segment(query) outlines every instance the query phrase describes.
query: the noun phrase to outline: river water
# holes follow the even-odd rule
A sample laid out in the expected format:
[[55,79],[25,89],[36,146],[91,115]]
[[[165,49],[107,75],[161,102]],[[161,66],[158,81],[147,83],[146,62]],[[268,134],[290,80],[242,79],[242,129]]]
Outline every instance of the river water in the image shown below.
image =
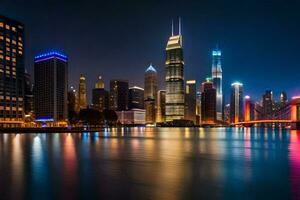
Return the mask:
[[300,199],[300,131],[293,131],[282,129],[241,128],[112,128],[93,133],[9,134],[0,134],[0,199],[106,199],[155,199],[159,200],[204,199]]

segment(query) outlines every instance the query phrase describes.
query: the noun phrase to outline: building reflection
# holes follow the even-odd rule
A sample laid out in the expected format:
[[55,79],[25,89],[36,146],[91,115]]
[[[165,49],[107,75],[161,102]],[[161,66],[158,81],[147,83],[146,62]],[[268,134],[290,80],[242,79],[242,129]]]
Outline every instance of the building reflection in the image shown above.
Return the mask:
[[290,144],[289,148],[290,154],[289,158],[290,162],[290,178],[292,194],[292,198],[295,199],[300,199],[300,131],[295,130],[291,130],[290,137]]

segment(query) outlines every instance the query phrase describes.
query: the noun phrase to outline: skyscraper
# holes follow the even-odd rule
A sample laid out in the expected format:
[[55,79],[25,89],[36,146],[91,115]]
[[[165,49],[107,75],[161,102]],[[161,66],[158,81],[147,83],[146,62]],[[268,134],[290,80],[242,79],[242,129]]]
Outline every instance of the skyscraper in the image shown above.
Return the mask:
[[35,113],[37,121],[56,121],[67,120],[67,101],[68,79],[68,60],[67,56],[61,53],[55,51],[51,51],[46,53],[35,56],[34,63],[34,91]]
[[249,97],[248,95],[244,97],[244,121],[247,122],[253,120],[254,120],[254,105],[251,100],[250,95]]
[[32,83],[30,74],[25,71],[24,78],[24,111],[25,115],[29,115],[32,116],[34,111],[34,100],[33,89],[33,85]]
[[156,123],[161,123],[165,122],[165,105],[166,91],[164,90],[159,90],[157,94],[157,98],[156,103],[157,101],[156,119]]
[[199,125],[200,125],[201,121],[201,91],[197,91],[196,96],[196,124]]
[[235,123],[243,121],[243,84],[238,82],[236,82],[231,84],[231,89],[230,108],[230,121],[231,123]]
[[2,123],[6,125],[9,124],[14,126],[19,125],[23,122],[24,116],[24,70],[25,72],[24,63],[24,26],[19,22],[0,15],[0,127]]
[[217,120],[222,121],[223,119],[223,101],[222,82],[222,77],[221,58],[221,52],[217,47],[216,49],[212,51],[212,79],[214,86],[214,87],[216,90],[216,113],[217,111],[216,117],[217,115]]
[[273,109],[274,109],[273,92],[270,90],[266,90],[265,94],[263,96],[262,107],[263,105],[263,113],[264,119],[271,119],[272,117]]
[[185,99],[185,119],[188,120],[193,121],[194,124],[196,124],[196,81],[194,80],[187,80],[186,82]]
[[92,100],[93,108],[98,110],[101,112],[105,111],[104,110],[109,108],[109,93],[104,88],[104,83],[101,76],[98,76],[98,81],[96,82],[95,87],[92,91]]
[[85,76],[81,74],[80,76],[79,85],[79,92],[78,101],[80,111],[82,109],[83,109],[87,108],[87,95],[86,80]]
[[286,105],[288,101],[286,92],[282,91],[280,94],[280,103],[281,107],[285,106]]
[[69,114],[70,112],[74,113],[77,112],[77,94],[75,88],[72,86],[71,86],[68,92],[68,110]]
[[129,110],[134,109],[144,109],[144,89],[140,87],[134,86],[129,88],[128,107]]
[[166,75],[165,79],[166,85],[166,121],[171,121],[184,118],[184,98],[185,94],[184,91],[184,66],[183,51],[182,40],[180,20],[179,18],[179,31],[178,35],[174,35],[173,30],[173,23],[172,26],[172,35],[169,39],[167,43],[166,50],[166,58],[165,65]]
[[119,111],[123,111],[128,109],[128,81],[126,80],[111,80],[110,83],[110,93],[109,102],[109,106],[111,110]]
[[213,86],[213,83],[210,78],[207,78],[205,82],[202,83],[201,96],[201,124],[206,125],[212,125],[216,123],[216,90]]
[[144,94],[144,101],[146,113],[146,123],[149,124],[153,124],[155,123],[155,119],[156,111],[155,111],[157,91],[157,73],[154,67],[150,64],[150,65],[145,72],[144,77],[144,89],[145,87]]

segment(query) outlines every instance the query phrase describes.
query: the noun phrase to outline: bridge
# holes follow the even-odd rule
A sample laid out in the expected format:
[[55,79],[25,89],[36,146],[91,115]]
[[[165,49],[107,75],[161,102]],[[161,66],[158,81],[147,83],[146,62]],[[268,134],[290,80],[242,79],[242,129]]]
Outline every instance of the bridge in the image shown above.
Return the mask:
[[264,125],[271,126],[276,125],[274,126],[282,125],[286,127],[289,126],[293,129],[295,129],[300,130],[300,96],[294,96],[296,97],[292,97],[292,99],[290,103],[283,106],[279,109],[275,110],[271,113],[266,114],[268,115],[263,115],[261,111],[257,109],[253,109],[256,114],[254,121],[250,119],[250,109],[245,109],[245,121],[238,122],[231,124],[234,126],[243,126],[247,127],[255,125]]

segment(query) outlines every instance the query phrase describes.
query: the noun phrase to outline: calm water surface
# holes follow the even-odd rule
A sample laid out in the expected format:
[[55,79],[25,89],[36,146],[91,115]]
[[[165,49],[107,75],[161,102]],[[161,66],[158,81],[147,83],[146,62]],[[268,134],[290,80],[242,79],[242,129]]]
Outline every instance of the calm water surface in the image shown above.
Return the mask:
[[164,199],[169,200],[188,199],[300,199],[300,131],[294,131],[275,129],[242,129],[220,128],[211,129],[193,128],[114,128],[95,133],[35,134],[0,134],[0,199],[135,199]]

